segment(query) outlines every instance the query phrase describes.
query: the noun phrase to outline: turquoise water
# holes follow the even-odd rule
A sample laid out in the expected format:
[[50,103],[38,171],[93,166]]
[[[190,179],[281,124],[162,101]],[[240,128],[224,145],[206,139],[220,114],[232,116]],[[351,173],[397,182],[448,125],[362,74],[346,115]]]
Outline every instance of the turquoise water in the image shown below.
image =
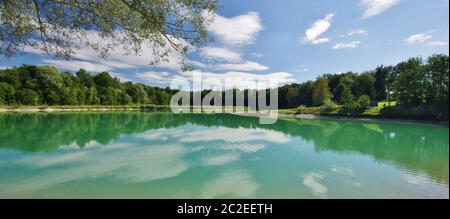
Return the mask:
[[449,142],[448,127],[424,124],[326,120],[305,120],[281,118],[274,125],[260,125],[258,118],[221,114],[174,114],[162,112],[117,112],[113,113],[68,113],[0,114],[0,198],[449,198]]

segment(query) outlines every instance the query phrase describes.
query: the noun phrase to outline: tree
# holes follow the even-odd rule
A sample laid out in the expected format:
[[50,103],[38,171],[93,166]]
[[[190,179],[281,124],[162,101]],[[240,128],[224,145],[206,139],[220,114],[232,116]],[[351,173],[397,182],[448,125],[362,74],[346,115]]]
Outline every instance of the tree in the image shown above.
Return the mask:
[[314,85],[312,96],[312,99],[313,105],[318,106],[319,106],[323,105],[326,101],[330,101],[332,97],[329,86],[328,85],[328,81],[325,77],[321,77],[317,79]]
[[21,81],[19,73],[17,69],[13,68],[9,69],[5,69],[0,71],[0,82],[4,82],[14,87],[15,90],[19,89],[21,85]]
[[328,84],[333,95],[333,100],[337,102],[341,102],[341,98],[342,86],[339,85],[343,79],[345,80],[347,85],[350,86],[353,82],[353,81],[356,76],[356,74],[350,71],[345,73],[339,74],[326,74],[325,76],[328,80]]
[[427,63],[427,77],[431,82],[429,85],[428,92],[429,96],[427,102],[433,103],[435,106],[446,108],[448,113],[449,89],[449,56],[443,55],[434,55],[429,57]]
[[37,105],[39,101],[39,99],[38,95],[35,91],[25,88],[26,89],[22,89],[17,92],[17,97],[16,97],[19,103],[25,105]]
[[366,95],[373,98],[376,94],[374,86],[375,80],[374,76],[369,72],[366,72],[359,75],[355,78],[352,89],[353,92],[356,97],[360,97],[362,95]]
[[370,97],[366,95],[363,95],[359,97],[357,101],[357,104],[359,108],[364,110],[365,109],[370,105]]
[[354,97],[352,93],[350,88],[345,86],[342,86],[341,101],[340,103],[344,105],[345,106],[350,106],[353,102],[354,101]]
[[169,105],[170,101],[171,95],[163,90],[164,91],[159,91],[157,95],[157,104],[162,105]]
[[127,93],[122,91],[122,92],[119,93],[118,101],[120,103],[118,104],[125,105],[132,103],[132,99]]
[[96,75],[95,75],[93,79],[95,83],[98,87],[111,88],[119,88],[120,86],[120,81],[118,78],[114,78],[107,72],[101,72]]
[[388,67],[380,66],[378,67],[377,67],[374,73],[375,83],[374,82],[375,94],[375,99],[381,101],[381,100],[385,100],[387,97],[387,85],[388,81],[387,79],[389,72],[392,67]]
[[80,69],[77,73],[76,71],[76,75],[78,79],[82,85],[88,88],[94,87],[95,85],[95,83],[92,76],[85,70],[84,69]]
[[150,45],[155,55],[153,62],[163,61],[171,51],[177,51],[184,55],[188,50],[188,44],[196,47],[204,43],[207,38],[206,26],[212,19],[217,6],[216,0],[178,0],[174,1],[158,0],[147,1],[125,0],[99,0],[95,1],[75,0],[68,1],[52,0],[33,0],[29,1],[13,0],[0,1],[0,49],[0,55],[11,57],[23,48],[27,46],[69,59],[74,53],[74,47],[81,45],[87,45],[98,51],[103,56],[107,56],[112,48],[118,47],[118,41],[128,53],[138,53],[143,45]]
[[6,105],[15,103],[15,91],[14,87],[4,82],[0,82],[0,104],[4,104]]
[[290,86],[287,89],[286,94],[287,104],[289,108],[296,107],[294,106],[298,105],[297,94],[298,96],[298,89],[296,87]]
[[298,101],[300,105],[311,106],[312,104],[312,95],[314,84],[314,82],[312,81],[307,81],[307,82],[300,84],[299,88],[298,89]]
[[423,63],[422,59],[418,58],[411,58],[404,62],[399,63],[394,69],[396,72],[395,82],[393,84],[393,90],[395,98],[398,100],[399,104],[407,106],[417,106],[422,105],[427,103],[427,96],[428,98],[427,87],[430,86]]
[[350,103],[354,98],[354,97],[351,90],[353,83],[353,78],[351,74],[347,74],[340,77],[340,79],[336,89],[335,90],[334,94],[335,100],[344,105]]
[[126,93],[132,98],[132,102],[137,103],[143,104],[148,102],[148,97],[143,84],[134,84],[131,82],[125,82],[122,86]]

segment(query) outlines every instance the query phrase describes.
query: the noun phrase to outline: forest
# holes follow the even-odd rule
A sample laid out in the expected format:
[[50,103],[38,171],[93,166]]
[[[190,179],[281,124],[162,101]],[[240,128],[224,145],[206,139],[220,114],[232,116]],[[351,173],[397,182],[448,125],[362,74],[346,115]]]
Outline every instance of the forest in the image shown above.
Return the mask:
[[139,83],[126,82],[122,82],[116,77],[111,76],[108,72],[101,72],[94,75],[82,69],[74,74],[67,72],[61,72],[56,68],[49,66],[34,66],[25,65],[15,68],[0,70],[0,105],[85,105],[116,105],[141,104],[168,105],[172,94],[173,90],[147,86]]
[[[308,81],[303,83],[286,85],[279,88],[279,108],[283,109],[324,106],[330,108],[340,107],[345,111],[359,111],[383,101],[396,102],[397,108],[401,107],[422,112],[426,114],[432,114],[437,118],[448,120],[449,55],[437,54],[429,57],[425,60],[419,57],[411,58],[394,66],[380,66],[373,70],[359,73],[351,72],[336,74],[323,74],[314,81]],[[117,105],[140,104],[168,105],[171,97],[178,90],[148,86],[141,83],[122,82],[116,77],[111,76],[108,72],[90,73],[82,69],[75,73],[61,72],[52,66],[36,66],[24,65],[22,66],[0,70],[0,105]],[[202,91],[202,97],[209,91]]]
[[387,108],[400,111],[426,115],[427,113],[431,118],[448,120],[449,106],[449,56],[444,54],[436,54],[429,57],[425,60],[419,57],[415,57],[401,62],[394,66],[379,66],[373,70],[360,73],[348,72],[337,74],[324,74],[313,81],[309,81],[299,84],[293,84],[284,86],[279,89],[279,104],[280,108],[287,108],[318,106],[326,106],[330,108],[336,108],[338,104],[343,111],[360,111],[375,105],[379,102],[394,102],[396,106]]

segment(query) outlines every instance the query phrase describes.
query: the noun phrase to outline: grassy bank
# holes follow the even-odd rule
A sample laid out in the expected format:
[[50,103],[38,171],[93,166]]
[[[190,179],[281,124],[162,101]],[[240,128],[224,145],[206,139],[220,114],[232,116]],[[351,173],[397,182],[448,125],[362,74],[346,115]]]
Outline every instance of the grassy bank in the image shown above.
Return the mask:
[[136,105],[55,105],[49,106],[45,105],[39,106],[25,106],[21,105],[5,106],[0,106],[0,112],[33,112],[64,111],[108,111],[131,110],[158,110],[171,109],[166,105],[140,105],[134,104]]
[[[53,105],[49,106],[45,105],[37,106],[26,106],[22,105],[4,106],[0,106],[0,112],[52,112],[75,111],[111,111],[144,110],[170,110],[170,105],[142,105],[134,104],[132,105]],[[210,106],[212,107],[203,107],[201,112],[224,112],[231,111],[236,112],[240,110],[243,111],[248,111],[247,107],[234,107],[230,108],[220,107]],[[194,107],[189,107],[189,110],[194,110]],[[183,106],[179,108],[186,110]]]
[[294,115],[307,114],[311,115],[347,117],[367,118],[390,119],[405,119],[409,120],[430,121],[444,121],[448,122],[448,114],[440,114],[438,109],[431,107],[406,107],[398,106],[395,104],[389,103],[391,104],[379,104],[376,106],[370,106],[364,109],[348,110],[343,107],[338,105],[333,107],[321,106],[323,107],[300,107],[292,109],[282,109],[278,110],[278,113],[283,114]]
[[[328,106],[316,107],[300,107],[292,109],[279,109],[277,113],[289,115],[310,115],[336,117],[372,118],[385,119],[393,119],[410,120],[427,121],[448,122],[448,114],[444,115],[439,114],[439,110],[428,107],[420,107],[410,108],[398,106],[394,104],[379,104],[376,106],[370,106],[365,109],[350,110],[346,109],[342,106],[336,105],[332,107]],[[170,110],[170,106],[166,105],[136,105],[79,105],[29,106],[18,105],[12,106],[0,106],[0,112],[65,112],[92,111],[131,111],[146,110],[150,111],[155,110]],[[202,110],[205,112],[226,112],[223,107],[210,107]],[[244,107],[241,111],[245,113],[248,112],[248,108]],[[237,108],[233,107],[233,112],[237,112]]]

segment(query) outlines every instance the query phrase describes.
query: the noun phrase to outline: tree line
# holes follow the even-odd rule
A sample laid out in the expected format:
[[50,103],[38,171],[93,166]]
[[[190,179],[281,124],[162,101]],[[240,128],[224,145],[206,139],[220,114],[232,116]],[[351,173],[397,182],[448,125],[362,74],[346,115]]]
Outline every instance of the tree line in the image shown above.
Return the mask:
[[[432,114],[448,115],[449,55],[437,54],[427,58],[425,61],[420,57],[411,58],[394,66],[380,66],[373,70],[360,73],[348,72],[337,74],[323,74],[314,81],[308,81],[303,83],[286,85],[279,88],[279,109],[302,107],[340,105],[349,110],[362,109],[379,101],[396,101],[398,106],[413,108],[428,108]],[[98,104],[105,105],[147,104],[168,105],[172,95],[179,91],[166,88],[151,87],[140,83],[124,82],[106,72],[102,72],[94,75],[82,69],[74,74],[67,72],[60,72],[56,68],[48,66],[25,66],[0,70],[0,105],[94,105]],[[245,101],[247,105],[249,90],[244,90]],[[209,91],[203,90],[200,95],[204,97]]]
[[175,91],[165,88],[147,86],[140,83],[122,82],[116,77],[111,76],[108,72],[103,72],[93,75],[82,69],[74,74],[67,72],[61,72],[56,68],[49,66],[36,66],[24,65],[20,67],[0,70],[0,105],[117,105],[140,104],[168,105],[171,97]]
[[284,86],[279,89],[279,104],[280,108],[293,108],[301,105],[308,106],[317,106],[337,104],[349,109],[363,107],[378,101],[396,101],[397,105],[410,108],[419,107],[427,107],[432,108],[443,114],[448,114],[449,95],[449,55],[437,54],[427,58],[426,61],[419,57],[411,58],[394,66],[379,66],[375,70],[363,72],[359,74],[352,72],[347,72],[339,74],[323,74],[314,81],[309,81],[299,84],[293,84]]

